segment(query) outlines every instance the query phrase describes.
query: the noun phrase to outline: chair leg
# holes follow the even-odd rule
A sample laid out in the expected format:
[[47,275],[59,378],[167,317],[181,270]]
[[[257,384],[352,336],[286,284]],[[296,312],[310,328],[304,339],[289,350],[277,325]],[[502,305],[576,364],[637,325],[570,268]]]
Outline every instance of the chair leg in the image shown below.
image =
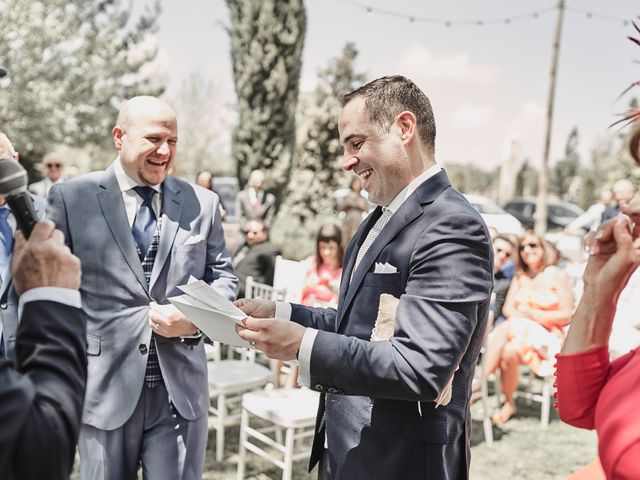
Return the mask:
[[488,388],[488,380],[484,379],[483,378],[481,386],[481,397],[483,412],[483,428],[485,443],[489,446],[493,445],[493,434],[491,416],[491,412],[489,411]]
[[226,395],[220,394],[217,400],[217,407],[218,413],[217,417],[216,438],[216,461],[220,463],[223,459],[224,449],[224,441],[226,409]]
[[248,423],[249,419],[247,410],[242,407],[241,418],[240,432],[239,447],[239,456],[237,474],[237,480],[244,480],[245,470],[245,464],[246,454],[245,443],[247,440],[247,435],[246,430],[248,427]]
[[286,430],[284,464],[283,475],[282,480],[291,480],[292,476],[293,457],[294,449],[294,428],[287,428]]
[[542,429],[546,429],[549,423],[551,396],[551,386],[552,377],[548,376],[544,378],[542,395],[541,410],[541,425]]

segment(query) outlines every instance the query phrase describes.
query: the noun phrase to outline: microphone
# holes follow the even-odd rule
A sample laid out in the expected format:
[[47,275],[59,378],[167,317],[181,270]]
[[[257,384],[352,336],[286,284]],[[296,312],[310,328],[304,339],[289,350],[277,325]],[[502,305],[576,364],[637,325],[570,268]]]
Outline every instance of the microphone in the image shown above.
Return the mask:
[[27,172],[19,163],[12,159],[0,158],[0,196],[4,196],[8,204],[16,219],[18,226],[24,234],[25,238],[29,238],[33,226],[38,220],[31,197],[27,192]]
[[7,71],[4,68],[0,67],[0,78],[2,78],[6,76],[7,75]]

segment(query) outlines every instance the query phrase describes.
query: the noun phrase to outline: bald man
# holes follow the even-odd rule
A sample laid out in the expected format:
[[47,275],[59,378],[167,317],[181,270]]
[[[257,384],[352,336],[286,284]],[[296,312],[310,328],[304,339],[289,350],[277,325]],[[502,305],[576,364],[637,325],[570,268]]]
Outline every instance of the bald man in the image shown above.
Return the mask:
[[121,108],[112,135],[118,157],[106,171],[94,172],[53,186],[49,194],[49,217],[64,234],[69,247],[82,260],[83,272],[80,291],[88,319],[87,336],[89,373],[79,443],[82,479],[136,479],[141,466],[144,479],[201,479],[207,436],[207,416],[209,404],[206,361],[202,336],[195,326],[169,305],[151,308],[150,303],[168,304],[167,297],[181,293],[175,286],[185,284],[191,276],[206,281],[228,299],[235,298],[237,283],[225,245],[216,194],[168,175],[173,165],[178,141],[177,119],[173,109],[156,97],[130,98]]
[[613,185],[612,190],[616,205],[614,206],[607,207],[602,214],[601,223],[615,217],[620,213],[620,209],[627,206],[631,200],[635,195],[635,188],[631,181],[624,179],[616,181]]

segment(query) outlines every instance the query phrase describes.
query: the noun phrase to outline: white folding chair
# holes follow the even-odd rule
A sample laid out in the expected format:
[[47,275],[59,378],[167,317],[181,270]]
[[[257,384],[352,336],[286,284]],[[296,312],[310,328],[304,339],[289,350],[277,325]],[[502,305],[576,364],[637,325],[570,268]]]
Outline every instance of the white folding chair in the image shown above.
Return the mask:
[[249,299],[254,298],[260,298],[270,300],[284,301],[286,296],[286,289],[278,288],[259,282],[255,281],[252,276],[248,276],[245,285],[245,298]]
[[252,361],[249,355],[240,360],[228,359],[208,362],[208,378],[210,398],[209,418],[208,427],[216,430],[216,461],[222,461],[224,450],[224,439],[225,427],[231,425],[239,423],[240,419],[239,411],[242,394],[254,390],[262,388],[273,379],[271,369]]
[[308,262],[285,259],[281,256],[277,256],[275,261],[273,286],[277,289],[286,291],[285,300],[289,302],[298,303],[301,301],[304,280],[308,267]]
[[[291,480],[293,462],[303,459],[308,459],[310,452],[309,445],[299,445],[302,440],[313,436],[319,397],[318,393],[305,388],[298,389],[281,389],[248,393],[243,396],[240,432],[239,457],[237,476],[239,480],[244,479],[245,471],[246,449],[262,457],[283,470],[282,480]],[[262,423],[269,422],[269,426],[259,429],[255,428],[250,425],[251,416],[261,419]],[[283,441],[281,432],[284,428],[285,433]],[[269,436],[273,432],[275,436]]]

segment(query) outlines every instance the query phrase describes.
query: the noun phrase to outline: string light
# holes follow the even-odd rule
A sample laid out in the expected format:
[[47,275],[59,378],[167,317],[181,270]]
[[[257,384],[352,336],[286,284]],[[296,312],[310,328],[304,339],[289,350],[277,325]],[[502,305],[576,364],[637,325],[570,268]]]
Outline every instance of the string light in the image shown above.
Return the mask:
[[[532,19],[536,20],[543,16],[556,10],[557,6],[555,4],[547,7],[526,13],[496,18],[462,19],[448,19],[427,17],[410,14],[405,14],[387,9],[379,8],[353,0],[342,0],[346,3],[362,9],[366,12],[367,17],[371,17],[375,14],[382,16],[392,17],[406,20],[411,23],[416,23],[418,22],[443,25],[447,27],[456,26],[482,26],[496,24],[510,25],[514,22],[530,20]],[[597,19],[619,23],[627,27],[630,22],[626,19],[574,7],[568,5],[565,7],[568,12],[583,15],[587,20]]]

